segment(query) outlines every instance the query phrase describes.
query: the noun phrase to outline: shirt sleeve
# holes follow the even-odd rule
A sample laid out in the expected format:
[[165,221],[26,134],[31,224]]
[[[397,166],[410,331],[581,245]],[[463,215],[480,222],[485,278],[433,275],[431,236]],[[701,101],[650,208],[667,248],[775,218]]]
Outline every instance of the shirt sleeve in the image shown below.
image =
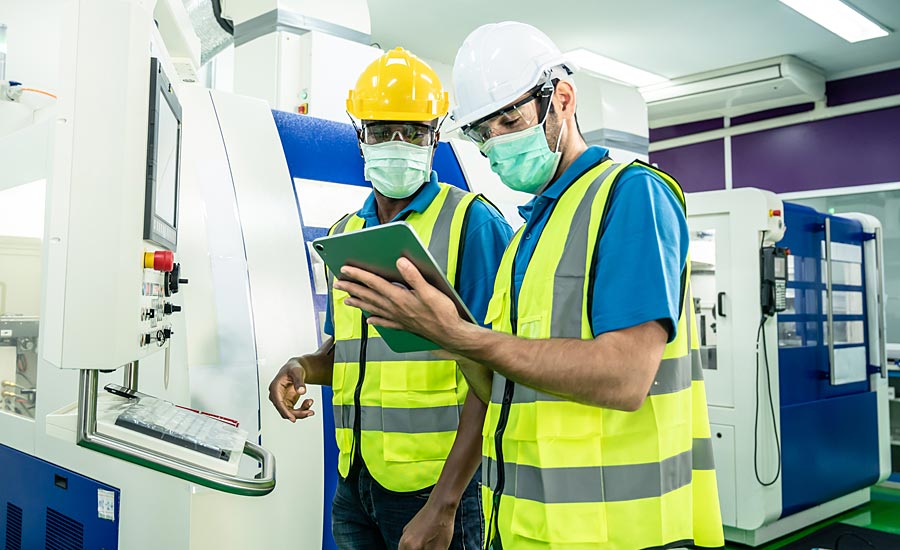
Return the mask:
[[470,207],[462,258],[459,263],[460,272],[458,293],[475,318],[483,327],[488,304],[493,293],[494,282],[503,254],[513,235],[512,229],[503,216],[492,206],[477,198]]
[[681,301],[681,277],[687,258],[689,235],[684,211],[677,196],[658,175],[642,167],[631,167],[621,178],[613,194],[598,252],[591,308],[594,336],[607,332],[624,329],[655,320],[661,320],[669,332],[669,343],[676,337]]

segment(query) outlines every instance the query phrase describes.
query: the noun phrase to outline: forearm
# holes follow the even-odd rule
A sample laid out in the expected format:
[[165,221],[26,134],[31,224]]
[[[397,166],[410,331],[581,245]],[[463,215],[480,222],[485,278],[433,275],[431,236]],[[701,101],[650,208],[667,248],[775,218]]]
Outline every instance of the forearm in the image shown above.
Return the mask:
[[466,399],[460,418],[459,426],[455,440],[444,466],[438,481],[428,500],[448,511],[455,512],[466,488],[470,482],[481,461],[482,431],[487,405],[478,398],[470,391]]
[[[633,329],[606,333],[593,340],[566,339],[560,338],[533,340],[473,327],[466,327],[465,332],[459,334],[447,343],[449,350],[482,364],[514,381],[569,400],[591,405],[622,410],[634,410],[640,406],[656,373],[664,346],[636,346],[624,333]],[[657,330],[664,330],[659,324],[654,322]],[[649,329],[641,325],[640,330]],[[653,368],[641,368],[648,365]]]
[[328,337],[318,349],[312,353],[298,357],[297,360],[304,368],[306,376],[305,383],[330,386],[332,384],[334,365],[334,337]]
[[461,356],[457,356],[457,363],[468,383],[470,390],[470,395],[474,394],[482,403],[487,404],[490,400],[492,390],[493,372],[488,368],[470,359]]

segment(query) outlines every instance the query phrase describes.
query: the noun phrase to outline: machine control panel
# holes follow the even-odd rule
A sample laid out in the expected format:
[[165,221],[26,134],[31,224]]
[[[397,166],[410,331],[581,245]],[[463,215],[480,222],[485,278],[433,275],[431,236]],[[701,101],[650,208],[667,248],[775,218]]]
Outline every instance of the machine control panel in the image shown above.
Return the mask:
[[787,264],[788,249],[772,246],[760,248],[761,305],[763,314],[769,316],[786,309],[786,285],[788,273]]
[[171,297],[179,291],[179,285],[187,284],[188,280],[180,277],[180,265],[175,262],[174,253],[165,251],[144,252],[143,264],[144,270],[141,291],[141,297],[139,343],[140,347],[155,346],[164,347],[174,333],[168,317],[181,311],[182,307],[172,302]]

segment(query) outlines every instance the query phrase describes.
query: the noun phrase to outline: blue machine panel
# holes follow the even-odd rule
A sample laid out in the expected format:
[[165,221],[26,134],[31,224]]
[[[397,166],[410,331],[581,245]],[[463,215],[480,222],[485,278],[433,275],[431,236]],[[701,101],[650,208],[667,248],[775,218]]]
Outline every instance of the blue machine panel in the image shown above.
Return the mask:
[[[0,444],[0,547],[9,550],[57,549],[74,550],[117,550],[118,544],[120,490]],[[110,495],[113,500],[112,519],[100,518],[100,495]]]
[[[789,308],[779,316],[779,371],[783,465],[782,480],[783,517],[790,515],[875,483],[879,476],[879,459],[876,396],[870,390],[868,381],[831,386],[829,374],[829,358],[825,330],[826,315],[824,305],[825,277],[823,264],[824,219],[831,217],[832,242],[860,247],[868,237],[857,222],[820,213],[808,207],[784,203],[784,214],[787,233],[779,245],[791,249],[791,267],[788,280]],[[864,266],[835,264],[853,275],[837,277],[832,290],[859,294],[863,309],[859,313],[834,315],[834,323],[866,323]],[[867,330],[862,330],[861,338],[848,344],[836,344],[835,348],[860,347],[868,349]],[[875,369],[867,365],[867,373]]]
[[[275,110],[273,114],[282,143],[291,177],[371,187],[370,183],[363,178],[364,164],[358,145],[357,137],[351,124],[331,121]],[[441,141],[435,154],[433,168],[438,172],[440,181],[467,190],[467,186],[458,161],[449,144]]]
[[[285,153],[291,177],[367,187],[372,187],[364,178],[364,163],[359,150],[356,133],[350,123],[341,123],[274,110],[273,115]],[[326,411],[331,411],[333,394],[330,387],[322,387],[323,426],[325,443],[324,458],[324,489],[323,550],[335,550],[336,546],[332,538],[330,509],[338,479],[337,468],[338,452],[334,435],[334,417]],[[443,142],[438,145],[432,167],[439,173],[439,181],[468,190],[458,159],[448,143]],[[328,229],[304,225],[301,215],[304,241],[309,242],[326,234]],[[325,310],[326,300],[324,296],[313,295],[316,316]]]

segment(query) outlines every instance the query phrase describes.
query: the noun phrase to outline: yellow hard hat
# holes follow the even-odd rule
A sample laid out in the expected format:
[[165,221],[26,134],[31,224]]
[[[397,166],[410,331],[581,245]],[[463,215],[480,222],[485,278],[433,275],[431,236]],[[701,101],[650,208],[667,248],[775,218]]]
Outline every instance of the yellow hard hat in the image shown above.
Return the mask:
[[354,89],[350,90],[346,104],[348,113],[361,120],[402,121],[429,121],[447,114],[449,107],[449,94],[443,88],[439,78],[433,69],[416,56],[402,48],[398,47],[385,53],[366,68],[360,76]]

